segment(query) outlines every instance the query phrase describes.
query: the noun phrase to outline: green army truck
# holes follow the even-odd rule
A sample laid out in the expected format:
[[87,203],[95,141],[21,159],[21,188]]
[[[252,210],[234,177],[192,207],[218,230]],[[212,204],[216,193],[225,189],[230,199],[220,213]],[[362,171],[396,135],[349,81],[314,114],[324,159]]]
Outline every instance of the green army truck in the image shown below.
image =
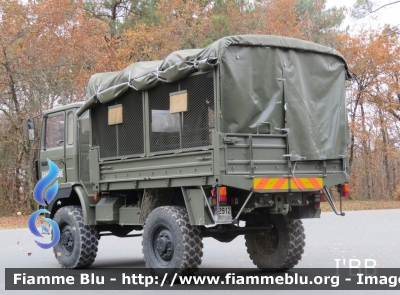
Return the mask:
[[156,273],[161,269],[179,269],[183,272],[198,268],[202,259],[203,238],[211,237],[223,242],[229,242],[243,234],[250,258],[259,269],[292,269],[301,259],[306,240],[301,218],[320,218],[320,202],[328,200],[337,215],[345,215],[334,207],[330,191],[333,186],[346,195],[349,175],[347,149],[349,133],[344,84],[350,77],[344,57],[333,49],[306,41],[276,36],[244,35],[222,38],[204,49],[183,50],[171,53],[165,60],[134,63],[122,71],[96,74],[89,80],[86,101],[57,107],[44,112],[36,171],[38,179],[45,176],[49,169],[48,158],[58,166],[59,192],[47,207],[59,227],[62,235],[54,250],[56,259],[65,268],[82,268],[90,266],[95,260],[100,237],[106,235],[122,237],[142,236],[144,263]]

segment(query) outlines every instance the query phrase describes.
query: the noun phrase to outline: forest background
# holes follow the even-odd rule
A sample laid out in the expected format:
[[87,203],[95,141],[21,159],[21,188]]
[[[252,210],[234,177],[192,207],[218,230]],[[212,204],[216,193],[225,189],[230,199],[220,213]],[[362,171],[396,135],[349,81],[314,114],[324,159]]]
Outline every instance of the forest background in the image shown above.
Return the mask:
[[[0,215],[18,212],[30,213],[36,204],[32,199],[32,192],[35,182],[32,171],[34,153],[26,131],[26,119],[54,106],[84,99],[88,80],[93,73],[121,70],[133,62],[163,59],[174,50],[205,47],[221,37],[239,34],[266,34],[286,36],[307,40],[335,48],[346,58],[353,78],[347,85],[347,103],[351,134],[349,153],[351,169],[350,185],[352,198],[374,200],[400,200],[400,24],[374,23],[374,15],[383,9],[400,9],[400,1],[385,1],[357,0],[353,7],[327,7],[326,0],[108,0],[0,0]],[[354,21],[369,18],[363,25],[343,27],[345,16]]]

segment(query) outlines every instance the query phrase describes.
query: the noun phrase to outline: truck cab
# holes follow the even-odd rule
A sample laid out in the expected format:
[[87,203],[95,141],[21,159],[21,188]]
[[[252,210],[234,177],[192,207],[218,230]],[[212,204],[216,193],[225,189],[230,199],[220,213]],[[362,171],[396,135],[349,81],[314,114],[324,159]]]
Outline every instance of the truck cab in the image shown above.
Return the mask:
[[77,126],[78,119],[77,121],[76,111],[84,104],[81,102],[69,104],[70,105],[61,106],[48,110],[43,113],[43,117],[40,140],[40,150],[38,162],[38,173],[41,179],[48,173],[49,168],[47,159],[51,160],[57,165],[59,172],[57,180],[58,180],[61,188],[67,183],[72,183],[79,182],[79,177],[77,168],[79,159],[78,149]]

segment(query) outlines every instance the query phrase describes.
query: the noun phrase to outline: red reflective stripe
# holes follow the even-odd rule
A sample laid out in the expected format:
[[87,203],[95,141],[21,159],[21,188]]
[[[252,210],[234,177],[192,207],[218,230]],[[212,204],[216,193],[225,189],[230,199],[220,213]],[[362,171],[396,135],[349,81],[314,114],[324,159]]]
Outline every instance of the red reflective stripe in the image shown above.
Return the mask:
[[285,182],[286,180],[285,178],[282,178],[278,179],[278,180],[272,188],[273,190],[277,190],[280,189]]
[[263,190],[265,186],[269,181],[269,179],[267,178],[263,178],[257,185],[255,189],[258,190]]
[[322,187],[315,178],[308,178],[309,181],[313,187],[314,188],[322,188]]

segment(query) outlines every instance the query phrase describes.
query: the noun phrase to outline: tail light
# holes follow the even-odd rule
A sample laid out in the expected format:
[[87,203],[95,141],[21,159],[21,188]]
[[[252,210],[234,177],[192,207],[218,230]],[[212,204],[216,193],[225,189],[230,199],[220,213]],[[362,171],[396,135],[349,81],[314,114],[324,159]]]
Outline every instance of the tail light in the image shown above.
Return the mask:
[[209,201],[209,205],[212,206],[217,206],[217,201],[216,197],[211,197],[207,200]]
[[320,203],[314,203],[314,207],[316,210],[320,208]]
[[317,194],[315,195],[314,196],[314,202],[317,203],[322,202],[326,202],[327,200],[326,196],[323,194]]
[[227,202],[227,192],[226,187],[220,187],[219,190],[219,201],[222,202]]
[[349,197],[349,184],[347,183],[343,184],[341,186],[341,196],[346,198]]

